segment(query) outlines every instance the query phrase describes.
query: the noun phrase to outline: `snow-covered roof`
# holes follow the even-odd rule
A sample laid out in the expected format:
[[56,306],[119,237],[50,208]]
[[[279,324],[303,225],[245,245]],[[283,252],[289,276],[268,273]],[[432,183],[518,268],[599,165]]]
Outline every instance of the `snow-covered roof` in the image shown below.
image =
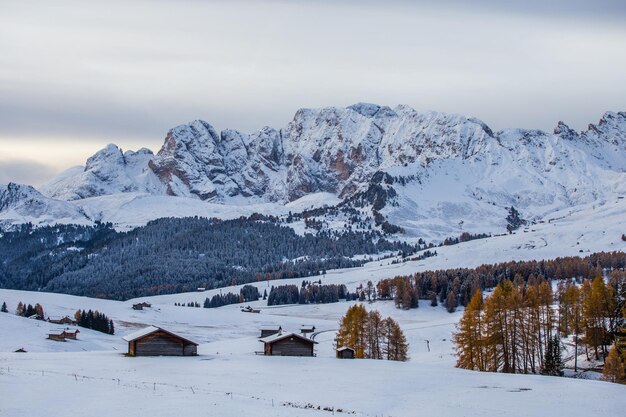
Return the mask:
[[282,327],[280,326],[265,326],[260,329],[262,330],[275,330],[277,331],[282,329]]
[[354,349],[350,347],[344,346],[336,349],[338,350],[336,351],[340,352],[345,350],[349,350],[354,351]]
[[137,331],[133,333],[127,335],[123,337],[123,340],[130,342],[141,338],[151,334],[157,331],[161,331],[166,333],[170,335],[181,339],[191,344],[198,345],[198,344],[183,337],[159,327],[151,325],[143,329]]
[[316,344],[318,343],[313,340],[295,333],[277,333],[264,338],[259,339],[260,342],[267,343],[271,343],[290,337],[294,337]]
[[124,340],[128,342],[135,340],[148,335],[161,329],[155,326],[149,326],[142,329],[124,336],[123,339]]

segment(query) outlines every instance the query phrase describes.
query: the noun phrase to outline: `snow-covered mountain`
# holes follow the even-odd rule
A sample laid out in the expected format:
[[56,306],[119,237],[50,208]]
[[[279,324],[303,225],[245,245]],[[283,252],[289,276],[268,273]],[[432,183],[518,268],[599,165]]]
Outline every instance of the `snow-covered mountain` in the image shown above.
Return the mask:
[[77,205],[68,202],[56,200],[46,197],[32,187],[27,185],[23,185],[12,183],[6,185],[0,185],[0,228],[4,225],[18,224],[31,222],[36,223],[54,223],[59,222],[64,223],[87,224],[92,222],[82,211]]
[[[386,172],[394,178],[395,202],[381,211],[392,220],[418,234],[428,230],[434,235],[462,229],[488,231],[503,227],[507,209],[513,205],[527,218],[540,219],[558,210],[592,204],[601,204],[609,199],[626,194],[626,112],[606,112],[597,124],[590,124],[586,131],[576,132],[560,121],[552,133],[535,130],[511,129],[495,132],[479,119],[436,112],[418,112],[407,106],[390,107],[360,103],[346,108],[299,109],[288,126],[278,130],[267,127],[250,134],[228,129],[218,133],[208,122],[198,121],[172,128],[167,134],[162,148],[155,154],[146,149],[124,152],[111,144],[90,158],[84,168],[72,168],[41,187],[42,194],[50,198],[80,204],[85,199],[123,194],[181,197],[228,205],[247,205],[251,203],[274,203],[282,205],[316,193],[329,193],[343,199],[367,190],[375,172]],[[108,214],[104,212],[99,217],[106,220]],[[158,210],[151,217],[159,217]]]

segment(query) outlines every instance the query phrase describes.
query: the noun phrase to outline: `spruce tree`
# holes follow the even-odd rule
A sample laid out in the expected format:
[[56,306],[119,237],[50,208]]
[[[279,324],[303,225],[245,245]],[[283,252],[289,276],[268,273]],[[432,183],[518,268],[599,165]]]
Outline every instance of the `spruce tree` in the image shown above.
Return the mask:
[[1,309],[0,307],[0,312],[8,313],[6,312],[8,312],[8,308],[6,302],[3,302]]

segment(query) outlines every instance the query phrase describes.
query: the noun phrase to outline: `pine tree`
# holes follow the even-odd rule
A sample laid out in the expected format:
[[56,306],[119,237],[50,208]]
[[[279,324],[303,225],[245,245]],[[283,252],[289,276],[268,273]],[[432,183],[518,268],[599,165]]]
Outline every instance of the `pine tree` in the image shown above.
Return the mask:
[[563,376],[563,366],[564,366],[561,353],[561,344],[558,335],[554,335],[553,337],[549,338],[547,348],[545,354],[542,368],[541,373],[544,375],[559,376]]
[[17,306],[16,311],[16,315],[21,316],[23,316],[25,311],[25,307],[23,303],[20,301]]
[[0,312],[8,313],[6,312],[8,312],[8,308],[6,302],[3,302],[1,309],[0,307]]

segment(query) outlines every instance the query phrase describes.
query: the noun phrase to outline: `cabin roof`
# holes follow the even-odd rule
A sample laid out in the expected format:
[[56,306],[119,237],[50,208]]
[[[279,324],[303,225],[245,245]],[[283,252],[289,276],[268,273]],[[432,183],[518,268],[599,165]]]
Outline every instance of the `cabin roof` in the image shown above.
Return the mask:
[[337,348],[338,353],[339,352],[343,351],[348,350],[354,351],[354,349],[350,347],[344,346],[343,347]]
[[277,331],[282,329],[282,327],[280,326],[264,326],[263,328],[262,326],[260,330],[275,330]]
[[266,343],[270,343],[270,344],[278,341],[284,339],[291,337],[295,337],[304,341],[308,342],[312,344],[316,344],[319,343],[313,340],[295,333],[277,333],[279,334],[274,334],[264,338],[259,339],[260,342]]
[[145,328],[132,333],[125,336],[122,339],[128,342],[131,342],[142,338],[158,331],[161,331],[165,333],[175,337],[183,340],[189,343],[197,346],[198,344],[185,338],[181,336],[161,328],[156,326],[151,325]]

